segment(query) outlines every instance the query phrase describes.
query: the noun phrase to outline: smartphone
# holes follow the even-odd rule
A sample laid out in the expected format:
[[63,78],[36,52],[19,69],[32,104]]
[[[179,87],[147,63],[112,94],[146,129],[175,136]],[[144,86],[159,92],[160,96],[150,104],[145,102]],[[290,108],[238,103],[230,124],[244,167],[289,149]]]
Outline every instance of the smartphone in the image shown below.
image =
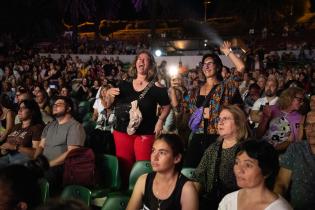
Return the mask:
[[57,86],[52,84],[53,85],[49,85],[49,88],[52,89],[57,89]]

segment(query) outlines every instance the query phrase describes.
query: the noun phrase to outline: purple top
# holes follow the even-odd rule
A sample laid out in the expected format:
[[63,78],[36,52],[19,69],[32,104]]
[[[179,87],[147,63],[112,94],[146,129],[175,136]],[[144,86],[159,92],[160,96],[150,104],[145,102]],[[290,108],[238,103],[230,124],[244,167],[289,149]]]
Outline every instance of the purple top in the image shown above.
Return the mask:
[[292,139],[294,143],[298,138],[298,130],[299,128],[302,115],[296,111],[295,111],[288,113],[284,112],[279,109],[278,105],[273,105],[271,106],[270,106],[272,114],[272,118],[269,124],[269,127],[265,134],[264,138],[270,142],[270,143],[275,144],[281,143],[289,139],[289,138],[292,134],[293,139]]

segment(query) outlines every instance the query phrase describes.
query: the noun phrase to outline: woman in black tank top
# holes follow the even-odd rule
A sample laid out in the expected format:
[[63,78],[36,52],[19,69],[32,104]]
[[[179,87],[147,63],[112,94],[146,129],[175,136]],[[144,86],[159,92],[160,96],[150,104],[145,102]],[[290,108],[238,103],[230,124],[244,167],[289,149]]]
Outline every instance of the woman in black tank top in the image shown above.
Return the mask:
[[183,146],[182,141],[178,135],[174,134],[163,134],[154,141],[151,156],[151,164],[153,169],[152,173],[142,175],[138,179],[127,207],[127,210],[138,210],[140,209],[147,210],[198,210],[198,195],[193,183],[180,173],[182,167],[183,157],[182,158],[183,150]]

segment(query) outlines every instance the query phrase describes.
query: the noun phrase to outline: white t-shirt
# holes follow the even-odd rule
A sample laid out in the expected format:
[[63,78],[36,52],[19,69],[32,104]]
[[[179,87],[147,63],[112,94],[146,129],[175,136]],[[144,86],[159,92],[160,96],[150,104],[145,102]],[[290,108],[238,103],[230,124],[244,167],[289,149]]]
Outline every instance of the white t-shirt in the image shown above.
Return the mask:
[[[218,210],[237,210],[237,199],[239,190],[226,195],[220,202]],[[293,209],[290,205],[283,197],[279,195],[278,199],[274,201],[269,205],[264,209],[266,210],[293,210]]]
[[269,105],[275,105],[277,103],[278,99],[278,97],[273,98],[270,102],[269,100],[268,102],[267,97],[263,97],[258,99],[257,99],[254,104],[252,108],[252,110],[257,111],[261,110],[260,109],[260,106],[263,105],[263,106],[267,103],[269,102]]
[[[268,102],[267,97],[264,97],[257,99],[251,109],[251,110],[256,111],[260,111],[261,104],[263,106],[265,106],[266,103],[269,103],[269,105],[275,105],[277,102],[278,101],[278,97],[273,98],[270,102],[269,100]],[[255,123],[255,127],[256,129],[259,125],[259,123]],[[249,121],[252,123],[251,117],[249,115]]]

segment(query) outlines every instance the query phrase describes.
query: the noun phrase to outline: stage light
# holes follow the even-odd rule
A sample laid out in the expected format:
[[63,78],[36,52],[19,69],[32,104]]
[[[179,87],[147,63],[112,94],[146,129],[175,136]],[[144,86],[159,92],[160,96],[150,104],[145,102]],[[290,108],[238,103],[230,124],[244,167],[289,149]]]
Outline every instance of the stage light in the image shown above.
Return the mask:
[[179,71],[178,66],[172,65],[168,68],[168,74],[172,77],[176,77],[178,75]]
[[155,50],[155,56],[160,57],[162,55],[162,51],[160,49],[156,49],[158,50]]

